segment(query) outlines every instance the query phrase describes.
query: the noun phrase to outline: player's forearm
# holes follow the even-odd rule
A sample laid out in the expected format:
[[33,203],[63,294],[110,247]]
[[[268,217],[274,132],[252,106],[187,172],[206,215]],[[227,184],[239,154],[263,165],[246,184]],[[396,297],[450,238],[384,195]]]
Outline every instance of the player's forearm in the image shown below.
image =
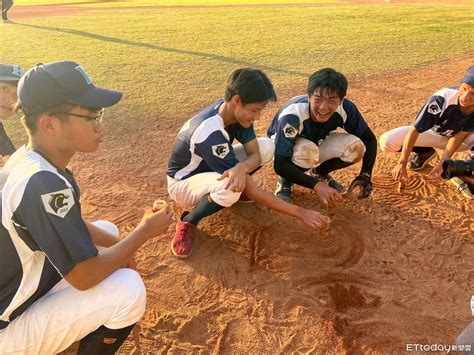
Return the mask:
[[371,130],[367,129],[364,133],[361,139],[364,144],[366,148],[365,155],[364,153],[362,165],[360,173],[368,173],[370,176],[372,173],[372,171],[375,164],[377,153],[377,140],[375,136]]
[[248,197],[258,203],[273,210],[290,215],[298,218],[301,214],[301,208],[295,205],[286,202],[278,198],[274,195],[263,190],[256,186],[250,176],[247,177],[245,192]]
[[93,242],[95,246],[109,247],[115,244],[120,241],[120,238],[113,235],[96,226],[90,222],[86,221],[85,222],[86,226],[88,229],[91,236]]
[[129,236],[112,246],[103,250],[96,256],[83,261],[77,264],[64,278],[74,287],[79,290],[86,290],[96,285],[105,279],[112,273],[126,263],[136,250],[148,240],[148,234],[141,228],[136,228]]
[[417,139],[418,139],[419,133],[416,129],[415,127],[411,127],[409,132],[405,138],[403,144],[402,150],[399,162],[405,165],[407,164],[409,157],[410,154],[414,146]]
[[440,160],[439,164],[441,164],[446,160],[451,158],[461,145],[464,140],[469,134],[471,132],[459,132],[459,133],[449,139],[447,143],[446,147]]
[[238,163],[237,165],[241,165],[245,167],[246,173],[249,173],[260,167],[261,163],[261,158],[259,153],[253,153],[249,155],[248,155],[246,159],[243,161]]
[[292,163],[291,158],[275,155],[274,164],[274,169],[277,174],[285,179],[289,182],[297,184],[306,187],[310,189],[314,189],[315,185],[320,181],[317,178],[306,174]]

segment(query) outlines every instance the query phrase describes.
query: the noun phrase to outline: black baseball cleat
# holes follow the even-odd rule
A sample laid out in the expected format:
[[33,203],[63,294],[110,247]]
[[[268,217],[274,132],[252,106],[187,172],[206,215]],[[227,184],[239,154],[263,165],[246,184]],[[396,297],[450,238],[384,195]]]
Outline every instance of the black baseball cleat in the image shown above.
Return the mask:
[[275,195],[282,200],[288,203],[292,203],[293,202],[292,191],[292,183],[290,183],[280,176],[275,191]]
[[414,153],[413,157],[410,160],[408,166],[410,170],[420,170],[424,168],[427,164],[437,156],[436,150],[432,147],[429,151],[421,153]]
[[326,175],[319,174],[316,170],[316,168],[312,168],[310,171],[310,175],[314,176],[327,183],[329,187],[336,189],[340,194],[344,194],[347,193],[347,189],[328,174]]
[[347,189],[333,178],[329,175],[325,176],[327,177],[324,177],[328,184],[328,186],[329,186],[337,190],[340,194],[344,194],[347,193]]

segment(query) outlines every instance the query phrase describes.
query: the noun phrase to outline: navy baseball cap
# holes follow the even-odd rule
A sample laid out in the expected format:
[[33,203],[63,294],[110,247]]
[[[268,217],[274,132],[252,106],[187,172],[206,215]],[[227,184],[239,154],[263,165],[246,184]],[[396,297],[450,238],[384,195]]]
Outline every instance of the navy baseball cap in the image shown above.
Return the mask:
[[0,64],[0,81],[19,81],[22,76],[24,73],[23,69],[20,66],[16,65],[4,64]]
[[474,86],[474,65],[473,65],[469,67],[464,76],[461,80],[460,82],[462,83],[466,83],[472,86]]
[[21,106],[22,111],[26,114],[33,113],[37,113],[59,105],[67,103],[86,107],[97,108],[109,107],[117,103],[122,98],[122,93],[117,91],[96,87],[84,69],[77,63],[70,61],[62,61],[45,64],[38,64],[26,72],[19,82],[18,87],[18,100]]

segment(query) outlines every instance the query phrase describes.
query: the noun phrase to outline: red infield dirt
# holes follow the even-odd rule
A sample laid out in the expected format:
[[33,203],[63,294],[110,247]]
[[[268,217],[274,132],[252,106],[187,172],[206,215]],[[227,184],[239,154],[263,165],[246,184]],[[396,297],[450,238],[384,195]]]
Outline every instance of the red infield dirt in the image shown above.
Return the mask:
[[[238,204],[201,222],[192,256],[181,261],[172,256],[169,247],[174,231],[148,242],[137,254],[138,269],[144,279],[148,292],[148,310],[120,352],[124,354],[145,354],[162,352],[245,353],[313,352],[318,353],[401,353],[408,343],[433,344],[452,344],[463,328],[471,321],[469,299],[473,291],[473,205],[445,182],[438,186],[429,185],[424,178],[429,169],[412,174],[405,193],[399,194],[389,172],[397,160],[396,154],[379,153],[374,175],[375,190],[370,199],[360,201],[348,196],[338,208],[328,236],[324,237],[295,219],[269,210],[256,204]],[[156,108],[126,129],[118,130],[109,125],[107,141],[97,154],[78,156],[72,165],[83,191],[83,211],[89,219],[107,218],[118,224],[124,236],[139,221],[143,208],[159,198],[167,199],[165,172],[173,138],[187,117],[162,117]],[[437,89],[456,83],[466,68],[474,62],[474,55],[379,77],[350,81],[349,97],[355,101],[377,136],[390,128],[410,123],[424,101]],[[314,194],[302,188],[296,188],[294,203],[323,212],[324,208]],[[276,179],[271,166],[266,166],[254,176],[258,184],[269,192],[274,190]],[[298,87],[278,88],[280,103],[304,90],[304,82]],[[359,166],[334,174],[346,186],[358,172]],[[276,108],[275,104],[255,127],[262,136]],[[175,206],[176,216],[182,211]]]
[[14,6],[8,13],[9,17],[12,21],[31,18],[38,18],[73,15],[92,10],[97,11],[124,10],[155,8],[188,8],[217,7],[246,7],[253,6],[258,7],[281,6],[316,7],[327,6],[340,6],[350,4],[371,4],[394,3],[403,3],[432,4],[440,3],[447,4],[468,4],[473,2],[473,0],[385,0],[348,0],[343,3],[339,2],[331,3],[297,4],[289,4],[261,5],[257,4],[253,5],[214,5],[180,6],[167,5],[161,6],[137,6],[93,8],[94,7],[86,7],[74,6],[79,4],[84,5],[94,3],[121,2],[117,0],[101,0],[103,1],[85,2],[72,2],[66,5],[36,5]]
[[57,5],[43,5],[39,6],[13,6],[11,10],[8,13],[9,19],[13,21],[18,20],[32,18],[39,18],[72,15],[82,13],[88,11],[88,8],[78,7],[79,6]]
[[[135,256],[148,291],[148,309],[121,350],[121,354],[146,354],[167,352],[234,353],[282,353],[293,352],[369,354],[403,352],[407,343],[432,344],[452,344],[460,332],[471,320],[469,301],[474,285],[473,204],[465,199],[446,181],[438,186],[429,185],[424,178],[429,169],[413,174],[404,193],[399,193],[389,173],[397,160],[397,155],[379,153],[374,173],[374,192],[370,199],[361,201],[348,196],[338,208],[328,236],[324,237],[295,219],[269,210],[256,204],[238,204],[203,221],[200,225],[192,256],[184,261],[171,256],[169,246],[174,231],[148,242]],[[113,127],[113,117],[107,118],[105,143],[96,154],[77,156],[71,164],[82,189],[82,210],[87,219],[108,219],[119,225],[124,236],[140,221],[143,209],[159,198],[168,200],[165,173],[173,139],[179,128],[189,118],[163,116],[157,106],[140,113],[140,119],[131,118],[129,127]],[[426,99],[437,89],[456,84],[466,68],[474,63],[474,54],[401,72],[350,81],[349,97],[355,102],[377,136],[394,127],[410,123]],[[325,209],[314,194],[302,188],[295,188],[295,204],[321,211]],[[255,174],[256,183],[268,191],[273,191],[277,180],[270,165]],[[305,82],[297,87],[278,87],[279,103],[304,91]],[[263,135],[277,107],[273,105],[256,125],[257,132]],[[334,175],[347,186],[359,171],[356,165]],[[17,146],[25,140],[19,134],[13,138]],[[174,207],[177,216],[182,209]]]

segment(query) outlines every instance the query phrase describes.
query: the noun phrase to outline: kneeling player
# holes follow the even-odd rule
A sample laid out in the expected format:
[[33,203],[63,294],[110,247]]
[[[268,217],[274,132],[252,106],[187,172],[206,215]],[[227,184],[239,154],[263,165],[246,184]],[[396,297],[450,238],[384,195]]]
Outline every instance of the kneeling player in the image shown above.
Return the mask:
[[[330,172],[352,165],[363,159],[362,167],[360,173],[353,181],[349,189],[360,187],[359,198],[367,198],[372,191],[371,175],[376,156],[377,140],[355,105],[346,98],[347,80],[343,74],[330,68],[324,68],[312,74],[308,81],[307,94],[295,97],[286,102],[276,114],[268,131],[268,136],[275,140],[275,153],[274,168],[279,177],[275,195],[288,202],[292,202],[292,184],[297,184],[314,190],[323,202],[333,206],[340,201],[342,193],[346,193],[346,188],[331,177]],[[345,132],[335,131],[341,127]],[[311,174],[305,174],[309,169]]]
[[[168,168],[168,193],[178,204],[186,206],[196,206],[189,212],[184,212],[178,221],[176,233],[171,245],[171,250],[175,256],[184,258],[190,255],[197,224],[200,220],[236,203],[245,192],[246,197],[275,210],[297,217],[310,226],[316,228],[325,228],[328,222],[326,218],[317,212],[303,209],[286,203],[263,191],[256,186],[250,175],[260,167],[273,159],[274,143],[268,138],[256,138],[252,123],[259,119],[262,111],[270,101],[276,100],[276,96],[271,82],[262,71],[254,69],[238,69],[231,74],[225,92],[224,98],[218,100],[186,122],[177,135]],[[231,145],[235,138],[241,144]]]

